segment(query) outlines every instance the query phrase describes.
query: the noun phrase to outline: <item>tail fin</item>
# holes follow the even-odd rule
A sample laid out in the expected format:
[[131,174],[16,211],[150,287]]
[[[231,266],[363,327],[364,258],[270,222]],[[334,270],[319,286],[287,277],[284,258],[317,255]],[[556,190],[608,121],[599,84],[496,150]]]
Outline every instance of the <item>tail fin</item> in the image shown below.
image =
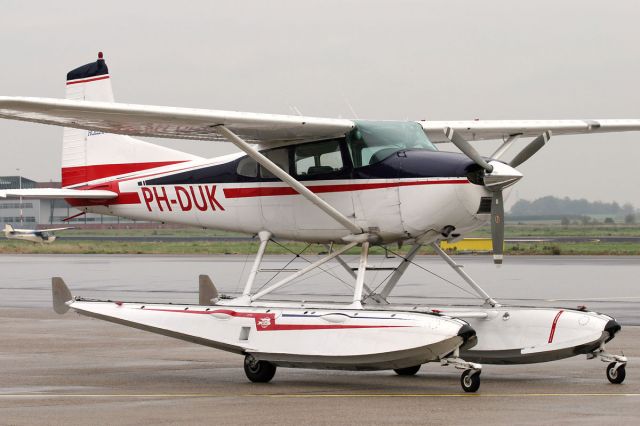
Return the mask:
[[14,229],[11,225],[7,224],[5,224],[5,226],[3,230],[3,232],[8,233],[10,233],[14,231]]
[[[67,187],[103,178],[201,158],[190,154],[138,140],[128,136],[118,135],[78,129],[65,128],[63,138],[62,163],[62,186]],[[105,102],[115,102],[109,72],[101,51],[96,62],[87,64],[71,71],[67,74],[66,91],[66,99]]]

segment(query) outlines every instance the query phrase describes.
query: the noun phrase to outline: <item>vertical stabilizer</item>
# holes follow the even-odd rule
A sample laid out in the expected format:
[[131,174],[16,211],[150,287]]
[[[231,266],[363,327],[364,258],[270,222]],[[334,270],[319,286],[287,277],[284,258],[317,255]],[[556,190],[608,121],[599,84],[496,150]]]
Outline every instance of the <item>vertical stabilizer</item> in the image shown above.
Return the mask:
[[[63,138],[62,165],[62,186],[67,187],[122,174],[193,160],[201,158],[194,155],[138,140],[132,137],[79,129],[65,128]],[[66,98],[72,100],[102,102],[114,102],[110,73],[101,51],[96,61],[74,69],[67,74],[66,89]]]

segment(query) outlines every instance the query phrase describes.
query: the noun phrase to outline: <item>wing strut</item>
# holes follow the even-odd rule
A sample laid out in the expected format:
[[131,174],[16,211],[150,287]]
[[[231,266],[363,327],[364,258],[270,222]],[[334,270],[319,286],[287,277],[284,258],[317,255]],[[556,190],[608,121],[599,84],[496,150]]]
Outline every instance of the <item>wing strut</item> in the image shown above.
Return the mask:
[[363,233],[363,230],[357,226],[345,216],[325,201],[287,173],[241,138],[224,126],[220,125],[215,127],[223,136],[265,168],[323,211],[355,235]]
[[515,135],[510,135],[503,143],[503,144],[489,157],[493,159],[498,160],[509,150],[514,143],[521,135],[522,134],[513,134]]

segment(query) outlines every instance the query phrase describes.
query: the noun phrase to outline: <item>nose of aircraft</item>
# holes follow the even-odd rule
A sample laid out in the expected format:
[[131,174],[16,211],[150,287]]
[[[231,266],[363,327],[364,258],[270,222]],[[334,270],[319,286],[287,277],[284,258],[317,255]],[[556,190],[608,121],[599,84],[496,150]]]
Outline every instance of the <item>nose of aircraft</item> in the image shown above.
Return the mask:
[[490,161],[490,163],[493,167],[493,170],[489,173],[485,173],[483,179],[485,187],[492,191],[501,190],[514,184],[520,180],[523,176],[518,170],[508,165],[498,161]]
[[396,177],[459,177],[466,176],[471,172],[481,168],[463,154],[451,152],[420,150],[406,150],[390,156],[374,167],[379,168],[384,167],[384,171],[388,174],[391,169]]

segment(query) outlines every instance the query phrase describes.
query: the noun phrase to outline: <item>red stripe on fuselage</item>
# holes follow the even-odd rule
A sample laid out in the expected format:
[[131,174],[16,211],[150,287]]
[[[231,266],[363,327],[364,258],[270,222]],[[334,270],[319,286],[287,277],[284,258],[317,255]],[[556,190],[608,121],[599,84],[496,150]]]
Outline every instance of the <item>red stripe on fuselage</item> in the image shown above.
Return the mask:
[[103,75],[97,77],[82,79],[67,81],[66,85],[71,85],[75,84],[91,82],[101,80],[108,79],[111,77],[108,75]]
[[104,178],[140,171],[171,165],[184,162],[185,160],[177,161],[152,162],[138,163],[104,164],[70,167],[66,167],[62,168],[62,186],[69,186]]
[[554,336],[558,320],[559,320],[559,318],[564,311],[562,310],[560,310],[556,315],[553,321],[549,337],[548,342],[548,343],[552,343]]
[[[470,182],[465,179],[455,179],[453,180],[417,181],[386,182],[376,183],[320,185],[310,186],[306,187],[314,193],[331,193],[380,189],[408,186],[450,184],[467,184]],[[277,187],[261,187],[239,188],[223,188],[225,198],[242,198],[251,197],[295,195],[299,193],[289,186],[281,186]],[[126,193],[120,193],[116,199],[102,200],[71,199],[67,200],[72,206],[105,205],[132,204],[140,204],[141,200],[139,194],[135,192],[130,192]],[[87,189],[102,189],[113,190],[110,188],[102,188],[92,187]],[[128,173],[124,170],[121,174]],[[159,167],[162,165],[158,165],[154,167]]]
[[[306,187],[314,193],[325,193],[355,191],[387,188],[407,186],[446,184],[466,184],[470,182],[466,179],[456,179],[454,180],[413,181],[387,182],[375,183],[322,185],[308,186]],[[225,198],[238,198],[268,196],[274,196],[295,195],[299,193],[287,185],[282,187],[261,187],[239,188],[223,188]]]

